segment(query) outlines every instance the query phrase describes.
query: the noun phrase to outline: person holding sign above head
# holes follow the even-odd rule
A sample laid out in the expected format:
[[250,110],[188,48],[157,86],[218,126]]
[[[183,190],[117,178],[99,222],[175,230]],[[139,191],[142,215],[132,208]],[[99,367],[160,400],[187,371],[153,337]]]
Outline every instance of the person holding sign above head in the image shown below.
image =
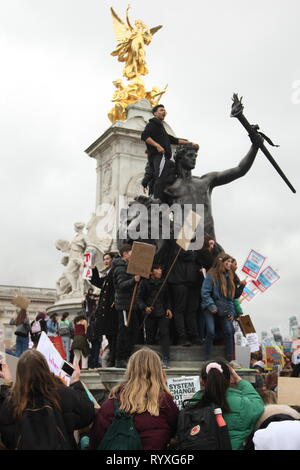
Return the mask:
[[38,350],[32,349],[23,353],[19,360],[16,372],[16,380],[11,392],[2,405],[0,412],[0,431],[2,442],[8,450],[73,450],[77,448],[74,436],[74,431],[85,427],[91,424],[94,418],[94,406],[79,382],[80,376],[80,369],[76,369],[71,378],[70,387],[65,386],[61,380],[50,372],[48,364],[44,356]]
[[[115,307],[118,312],[118,333],[116,351],[116,367],[126,367],[130,355],[136,342],[138,336],[139,330],[136,302],[132,304],[133,298],[133,294],[136,283],[140,281],[141,277],[138,275],[135,276],[127,273],[128,264],[132,251],[132,247],[128,244],[123,244],[119,250],[121,257],[113,260],[112,268],[113,270],[113,280],[115,291]],[[132,303],[131,318],[129,318],[129,311]]]
[[203,283],[201,291],[202,301],[202,307],[204,311],[206,326],[205,353],[206,360],[210,359],[212,345],[214,340],[216,327],[217,320],[223,332],[225,344],[225,354],[228,361],[233,360],[233,343],[234,331],[232,326],[232,322],[236,314],[233,300],[235,293],[235,286],[233,278],[233,272],[231,268],[232,258],[229,254],[221,253],[217,257],[213,268],[209,270]]
[[146,344],[154,345],[157,332],[159,332],[159,337],[163,361],[163,365],[165,368],[169,368],[170,351],[169,323],[172,318],[172,314],[168,292],[167,285],[164,286],[156,299],[156,297],[163,283],[162,268],[160,264],[154,264],[149,279],[143,279],[139,287],[137,298],[138,307],[145,315]]

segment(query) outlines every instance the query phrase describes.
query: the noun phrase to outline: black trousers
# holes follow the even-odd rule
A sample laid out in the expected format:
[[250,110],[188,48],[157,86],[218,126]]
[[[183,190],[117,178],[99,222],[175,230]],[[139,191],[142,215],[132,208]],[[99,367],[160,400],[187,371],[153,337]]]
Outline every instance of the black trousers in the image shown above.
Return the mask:
[[156,336],[159,331],[159,342],[161,347],[161,351],[163,359],[169,360],[170,352],[170,343],[169,328],[170,320],[166,316],[158,317],[152,316],[152,314],[148,315],[145,323],[146,339],[147,344],[151,345],[155,344]]
[[197,313],[199,305],[199,287],[192,287],[182,284],[170,284],[171,286],[173,302],[174,320],[177,333],[180,339],[188,337],[191,339],[198,337],[197,318]]
[[109,349],[109,362],[113,364],[115,363],[116,357],[117,336],[117,334],[115,335],[106,335],[108,341]]
[[[133,350],[133,348],[136,343],[139,332],[139,328],[137,312],[136,310],[132,310],[131,319],[129,325],[125,327],[123,310],[118,310],[118,316],[119,324],[117,340],[116,351],[116,361],[124,360],[128,360]],[[128,311],[126,311],[126,319],[128,316]]]
[[101,341],[99,340],[93,340],[95,341],[91,341],[92,346],[90,352],[90,354],[88,360],[88,364],[90,368],[98,368],[99,366],[99,357],[101,345]]

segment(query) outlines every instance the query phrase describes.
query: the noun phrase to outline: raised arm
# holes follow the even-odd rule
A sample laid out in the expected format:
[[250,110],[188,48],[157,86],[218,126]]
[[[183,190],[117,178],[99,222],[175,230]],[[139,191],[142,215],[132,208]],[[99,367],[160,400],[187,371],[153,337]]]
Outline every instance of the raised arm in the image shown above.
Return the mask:
[[258,146],[252,145],[248,153],[240,162],[236,167],[228,169],[223,171],[211,173],[211,180],[210,187],[212,188],[223,185],[227,184],[245,175],[250,169],[253,163],[258,151]]

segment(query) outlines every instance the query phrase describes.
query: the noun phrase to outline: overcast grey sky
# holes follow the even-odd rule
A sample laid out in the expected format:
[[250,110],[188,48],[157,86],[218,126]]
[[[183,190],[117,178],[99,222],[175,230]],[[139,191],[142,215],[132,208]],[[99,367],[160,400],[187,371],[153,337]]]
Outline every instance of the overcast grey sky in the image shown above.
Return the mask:
[[[2,231],[0,284],[53,287],[61,272],[60,255],[53,245],[57,238],[71,239],[74,221],[88,221],[95,207],[95,163],[83,151],[110,126],[107,116],[113,91],[112,80],[121,77],[122,65],[109,55],[115,46],[109,7],[114,6],[119,15],[124,15],[127,1],[85,0],[1,0],[0,33],[1,72],[0,76],[1,214]],[[151,26],[164,25],[147,49],[147,60],[150,72],[145,79],[148,86],[170,84],[163,101],[168,111],[168,122],[179,136],[199,142],[200,148],[195,174],[229,168],[236,165],[249,148],[249,139],[238,121],[229,118],[232,92],[244,95],[245,114],[252,123],[258,123],[263,131],[282,147],[270,151],[299,192],[300,104],[293,94],[293,84],[300,79],[300,38],[299,25],[300,5],[298,0],[245,0],[183,1],[175,0],[131,0],[133,19],[140,18]],[[246,308],[258,330],[279,326],[286,334],[288,317],[293,314],[299,315],[299,196],[292,193],[260,152],[251,170],[244,178],[214,191],[213,207],[218,241],[242,264],[251,247],[268,257],[267,262],[279,271],[281,278],[269,291],[255,298]]]

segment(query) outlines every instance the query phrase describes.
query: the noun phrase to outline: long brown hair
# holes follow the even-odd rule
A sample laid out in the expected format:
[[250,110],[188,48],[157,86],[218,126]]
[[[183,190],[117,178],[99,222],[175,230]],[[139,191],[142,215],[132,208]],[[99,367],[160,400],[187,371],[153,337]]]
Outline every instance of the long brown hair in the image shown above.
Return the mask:
[[[233,258],[230,255],[225,253],[220,253],[215,260],[213,267],[209,271],[213,279],[214,284],[219,283],[220,289],[224,297],[229,297],[233,298],[235,293],[234,275],[231,269],[227,271],[224,266],[225,261]],[[223,274],[227,273],[227,277]]]
[[16,324],[17,326],[23,323],[25,320],[27,316],[27,311],[25,309],[21,309],[18,314],[16,320]]
[[119,401],[119,407],[129,413],[142,413],[147,411],[153,416],[158,416],[162,397],[166,393],[171,394],[166,384],[166,379],[164,374],[159,356],[155,352],[148,348],[143,348],[134,353],[129,360],[125,374],[125,381],[112,389],[109,398],[117,398]]
[[21,356],[18,362],[16,374],[16,381],[9,397],[13,412],[13,414],[16,419],[20,419],[28,405],[33,406],[37,398],[42,397],[56,407],[60,409],[60,400],[58,392],[58,389],[64,387],[64,386],[50,371],[47,363],[43,355],[36,350],[31,349],[24,352]]

